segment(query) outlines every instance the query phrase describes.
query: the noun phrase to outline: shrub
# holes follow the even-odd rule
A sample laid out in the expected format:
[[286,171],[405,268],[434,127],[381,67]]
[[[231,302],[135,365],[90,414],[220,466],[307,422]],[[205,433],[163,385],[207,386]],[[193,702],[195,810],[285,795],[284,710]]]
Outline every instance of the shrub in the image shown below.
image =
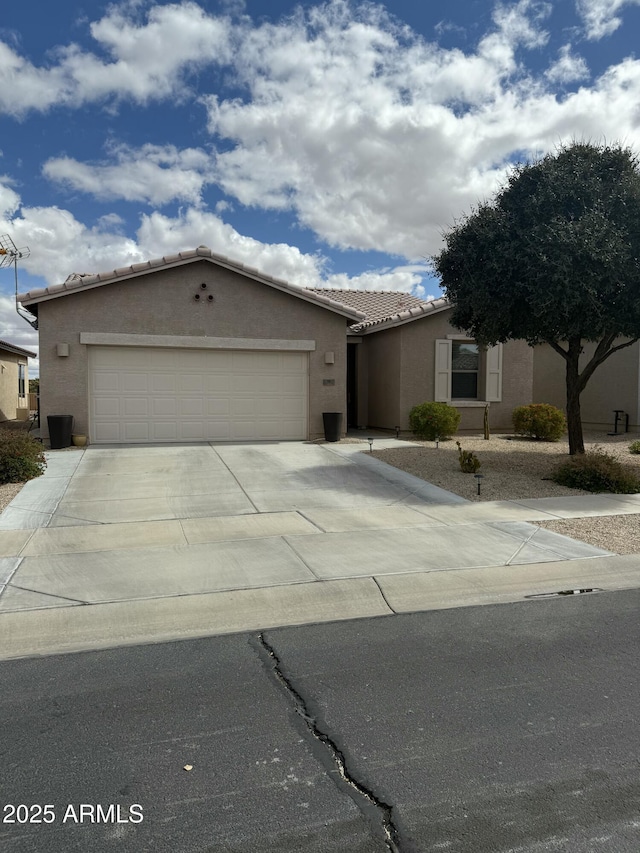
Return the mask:
[[559,465],[552,474],[551,479],[558,484],[591,492],[607,492],[623,494],[631,494],[640,492],[640,479],[632,472],[626,468],[613,456],[597,448],[590,452],[573,456],[567,461]]
[[640,440],[636,440],[629,445],[629,449],[630,453],[635,454],[640,454]]
[[463,450],[459,440],[456,443],[458,450],[459,462],[461,471],[465,473],[475,473],[481,466],[481,462],[477,456],[471,451]]
[[39,476],[44,473],[46,462],[41,444],[25,432],[0,429],[0,484],[24,482]]
[[437,438],[450,438],[456,431],[460,421],[460,414],[457,409],[442,402],[425,402],[412,408],[409,417],[410,428],[419,438],[433,441]]
[[514,411],[512,416],[515,432],[538,440],[549,441],[557,441],[562,437],[566,429],[566,419],[563,412],[550,404],[540,403],[517,407]]

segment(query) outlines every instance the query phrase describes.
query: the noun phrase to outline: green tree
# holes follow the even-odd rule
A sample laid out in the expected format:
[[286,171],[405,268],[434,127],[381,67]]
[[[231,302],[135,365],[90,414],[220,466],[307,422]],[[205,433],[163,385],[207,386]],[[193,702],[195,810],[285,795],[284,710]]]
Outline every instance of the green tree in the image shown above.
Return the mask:
[[[445,234],[445,248],[432,259],[448,299],[454,306],[452,323],[468,332],[482,344],[490,345],[520,338],[532,345],[547,343],[566,361],[566,408],[570,454],[585,452],[580,411],[580,395],[596,368],[614,353],[634,343],[640,336],[640,174],[637,155],[623,146],[574,143],[534,163],[517,166],[493,201],[481,204]],[[597,343],[593,355],[580,371],[579,358],[586,341]]]

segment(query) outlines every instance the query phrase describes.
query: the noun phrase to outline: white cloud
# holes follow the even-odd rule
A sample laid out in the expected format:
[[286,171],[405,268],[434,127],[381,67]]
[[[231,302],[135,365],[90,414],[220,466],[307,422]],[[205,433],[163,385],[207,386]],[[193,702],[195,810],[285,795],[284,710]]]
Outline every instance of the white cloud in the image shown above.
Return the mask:
[[587,38],[594,40],[598,40],[615,32],[622,25],[622,19],[618,14],[625,6],[634,5],[640,5],[640,0],[576,0],[576,9],[583,22]]
[[571,45],[567,44],[560,49],[558,60],[549,67],[545,73],[546,78],[552,83],[557,83],[563,85],[586,79],[590,76],[587,64],[583,57],[577,56],[573,54]]
[[326,259],[319,254],[304,254],[297,247],[284,243],[267,244],[241,234],[214,214],[197,209],[191,208],[178,217],[172,218],[156,212],[142,217],[141,225],[137,233],[139,245],[147,252],[149,257],[158,257],[173,251],[205,245],[213,251],[299,286],[389,290],[411,290],[420,284],[422,278],[417,269],[402,267],[391,270],[372,271],[356,276],[328,273]]
[[223,101],[213,95],[207,99],[210,132],[234,141],[235,147],[218,155],[219,181],[226,192],[244,204],[294,210],[302,223],[334,246],[384,250],[414,259],[438,248],[444,222],[496,188],[521,129],[510,120],[497,127],[493,113],[514,96],[519,104],[537,87],[525,76],[516,58],[516,48],[535,49],[545,43],[548,34],[540,27],[551,7],[526,0],[496,8],[494,29],[480,40],[474,53],[442,49],[395,25],[379,6],[351,7],[340,0],[334,0],[279,24],[258,26],[246,35],[236,60],[237,72],[251,93],[248,101]]
[[213,180],[212,162],[210,157],[204,150],[191,148],[179,150],[173,145],[162,146],[148,144],[136,149],[123,145],[112,146],[109,152],[115,162],[83,163],[68,157],[52,158],[43,165],[43,173],[46,177],[71,189],[91,194],[102,200],[121,199],[128,201],[143,201],[155,206],[160,206],[174,200],[186,201],[195,204],[200,202],[203,187]]
[[[102,217],[97,226],[91,228],[78,221],[69,211],[54,207],[18,207],[14,214],[0,216],[0,233],[10,233],[16,245],[29,245],[31,255],[20,263],[20,269],[32,276],[40,276],[48,285],[64,281],[71,272],[92,273],[105,271],[203,245],[218,253],[300,286],[362,288],[397,290],[409,290],[421,282],[420,268],[401,267],[368,272],[354,277],[327,272],[327,260],[321,254],[305,254],[296,247],[285,243],[264,243],[241,234],[212,213],[191,206],[174,219],[157,212],[142,216],[135,240],[120,233],[120,218],[115,215]],[[13,291],[13,275],[0,285],[5,293]],[[0,329],[6,326],[10,332],[6,318],[0,314]],[[10,319],[20,326],[23,321],[9,313]]]
[[[47,160],[43,173],[53,181],[101,199],[122,199],[157,207],[179,199],[187,208],[174,218],[154,211],[141,218],[135,239],[125,237],[123,223],[108,213],[92,227],[79,221],[68,211],[53,207],[19,208],[20,198],[9,180],[0,183],[0,227],[32,247],[32,271],[54,282],[71,273],[107,269],[201,244],[291,281],[320,286],[407,289],[418,287],[424,271],[420,265],[375,271],[351,278],[331,273],[323,255],[305,254],[287,243],[266,243],[244,236],[223,221],[224,211],[242,205],[290,211],[322,241],[341,248],[374,249],[414,261],[440,249],[442,230],[481,199],[490,196],[504,178],[512,159],[540,155],[573,138],[620,140],[640,149],[640,62],[629,57],[591,81],[586,63],[567,43],[546,71],[528,70],[527,51],[536,51],[536,68],[549,37],[545,27],[552,5],[528,0],[497,4],[490,29],[469,50],[443,49],[390,18],[382,6],[331,1],[299,10],[276,24],[214,18],[192,2],[153,6],[142,20],[137,2],[110,11],[90,28],[97,52],[89,53],[72,44],[60,50],[47,68],[36,68],[9,46],[0,43],[0,107],[17,114],[24,97],[25,109],[45,109],[54,102],[72,107],[90,101],[194,96],[182,85],[188,69],[222,63],[245,97],[225,98],[223,91],[202,96],[217,155],[200,148],[180,149],[167,145],[111,146],[100,163],[83,162],[71,156]],[[592,34],[611,23],[625,3],[581,0],[580,11]],[[208,184],[217,182],[228,194],[212,214],[203,202]],[[2,69],[15,80],[15,89],[2,84]]]
[[58,48],[52,62],[45,66],[36,66],[5,42],[0,42],[0,111],[20,117],[32,110],[44,111],[54,106],[78,106],[91,101],[130,99],[139,103],[166,98],[183,96],[185,91],[184,76],[186,71],[208,64],[227,61],[229,57],[229,19],[209,15],[193,1],[151,6],[144,21],[136,19],[135,4],[120,8],[113,5],[102,19],[89,25],[98,53],[87,52],[74,43]]
[[638,63],[630,58],[613,67],[591,85],[558,94],[555,87],[588,79],[587,64],[566,45],[546,74],[526,70],[523,51],[540,49],[549,39],[544,27],[551,6],[525,1],[497,6],[493,26],[472,51],[445,50],[396,25],[379,6],[353,7],[335,0],[275,25],[264,24],[248,30],[235,58],[237,74],[249,93],[245,101],[207,97],[210,132],[234,144],[217,155],[218,180],[227,194],[245,205],[293,211],[301,223],[331,245],[342,248],[376,249],[414,259],[439,250],[442,230],[481,199],[491,196],[505,175],[513,158],[538,156],[573,138],[620,139],[631,145],[640,143]]
[[0,176],[0,216],[13,214],[18,210],[20,203],[20,196],[11,187],[12,179],[6,175]]
[[31,256],[20,263],[20,267],[31,275],[42,277],[49,284],[64,281],[71,272],[94,272],[113,268],[118,265],[135,263],[148,259],[133,240],[113,231],[105,230],[103,222],[100,227],[91,228],[78,221],[69,211],[55,207],[23,207],[13,216],[0,216],[0,233],[10,233],[17,246],[29,245]]

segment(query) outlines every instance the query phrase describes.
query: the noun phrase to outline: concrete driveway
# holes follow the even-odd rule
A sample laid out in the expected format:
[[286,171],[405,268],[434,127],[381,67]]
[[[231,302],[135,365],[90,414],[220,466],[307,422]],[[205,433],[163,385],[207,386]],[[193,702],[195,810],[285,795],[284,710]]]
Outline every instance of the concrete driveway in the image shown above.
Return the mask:
[[[0,517],[0,640],[6,655],[79,648],[345,618],[495,600],[499,588],[503,601],[521,597],[523,583],[530,594],[557,585],[587,584],[589,573],[613,570],[609,553],[527,523],[563,514],[548,503],[542,508],[534,501],[473,504],[370,457],[366,444],[273,443],[92,448],[49,452],[47,474],[28,483]],[[638,512],[640,506],[631,499],[617,502],[616,511]],[[376,440],[376,447],[396,445],[395,439]]]

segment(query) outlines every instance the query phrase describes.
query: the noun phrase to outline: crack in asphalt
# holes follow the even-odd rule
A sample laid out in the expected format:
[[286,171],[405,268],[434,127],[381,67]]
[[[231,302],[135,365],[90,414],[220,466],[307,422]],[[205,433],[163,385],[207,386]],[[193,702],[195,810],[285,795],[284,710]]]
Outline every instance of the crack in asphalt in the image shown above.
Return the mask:
[[258,653],[290,700],[297,715],[303,720],[307,734],[311,736],[315,745],[322,748],[322,753],[315,748],[314,753],[323,763],[337,787],[348,794],[379,836],[383,839],[390,853],[402,853],[399,834],[392,815],[392,807],[379,798],[361,782],[352,775],[347,767],[345,756],[330,736],[322,729],[320,721],[311,714],[303,697],[283,672],[281,662],[275,650],[260,633],[256,644]]

